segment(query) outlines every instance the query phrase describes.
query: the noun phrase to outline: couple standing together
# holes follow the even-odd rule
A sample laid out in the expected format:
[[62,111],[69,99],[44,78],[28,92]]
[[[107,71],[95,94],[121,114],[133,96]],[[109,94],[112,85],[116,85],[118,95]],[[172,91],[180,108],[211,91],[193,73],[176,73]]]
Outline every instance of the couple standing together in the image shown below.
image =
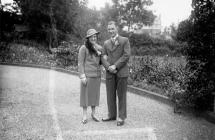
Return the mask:
[[[123,125],[125,120],[127,116],[126,106],[127,94],[126,96],[127,88],[127,80],[129,75],[128,64],[129,59],[130,55],[130,46],[128,38],[120,36],[118,33],[117,24],[113,21],[109,21],[107,28],[108,32],[110,35],[110,39],[106,40],[103,47],[97,44],[97,35],[100,33],[93,29],[88,29],[85,44],[79,49],[78,60],[78,66],[79,74],[81,82],[80,89],[80,106],[83,107],[83,116],[82,123],[85,124],[87,123],[87,107],[91,106],[92,111],[91,116],[94,121],[98,122],[99,118],[96,115],[96,108],[99,104],[100,93],[101,75],[101,64],[105,68],[106,72],[106,87],[107,97],[108,115],[106,118],[102,118],[102,121],[110,121],[117,120],[117,126]],[[116,99],[118,96],[118,114],[117,111],[117,104]]]

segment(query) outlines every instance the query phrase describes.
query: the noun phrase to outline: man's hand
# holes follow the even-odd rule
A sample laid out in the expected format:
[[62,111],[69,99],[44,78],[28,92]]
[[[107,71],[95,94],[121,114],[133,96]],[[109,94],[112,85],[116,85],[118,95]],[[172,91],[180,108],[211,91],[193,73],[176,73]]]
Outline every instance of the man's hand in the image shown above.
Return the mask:
[[108,67],[108,70],[112,73],[117,73],[116,66],[114,65],[112,65]]
[[116,70],[116,66],[115,65],[111,65],[111,67],[110,65],[108,69],[114,71],[112,70]]

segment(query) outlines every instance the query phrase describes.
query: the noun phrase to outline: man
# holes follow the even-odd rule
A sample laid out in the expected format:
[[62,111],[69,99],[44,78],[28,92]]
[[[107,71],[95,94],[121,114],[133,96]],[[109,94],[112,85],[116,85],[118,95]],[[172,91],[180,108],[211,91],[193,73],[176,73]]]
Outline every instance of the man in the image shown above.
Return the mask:
[[[117,117],[117,126],[125,125],[124,124],[124,122],[127,116],[126,106],[127,94],[126,96],[127,88],[127,81],[129,74],[128,63],[130,55],[130,44],[128,38],[120,36],[118,33],[117,25],[114,21],[110,21],[107,28],[111,38],[105,41],[104,46],[104,55],[107,56],[107,62],[105,66],[106,70],[107,70],[106,75],[106,83],[107,97],[108,113],[108,117],[101,120],[106,121],[116,120]],[[116,95],[118,98],[118,119],[117,116],[117,108]]]

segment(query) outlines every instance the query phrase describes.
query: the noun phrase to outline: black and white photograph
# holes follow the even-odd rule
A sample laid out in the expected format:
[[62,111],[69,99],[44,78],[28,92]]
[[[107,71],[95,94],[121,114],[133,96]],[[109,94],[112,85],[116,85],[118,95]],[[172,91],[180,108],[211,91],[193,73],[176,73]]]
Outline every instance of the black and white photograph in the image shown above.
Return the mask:
[[0,140],[215,140],[215,0],[0,0]]

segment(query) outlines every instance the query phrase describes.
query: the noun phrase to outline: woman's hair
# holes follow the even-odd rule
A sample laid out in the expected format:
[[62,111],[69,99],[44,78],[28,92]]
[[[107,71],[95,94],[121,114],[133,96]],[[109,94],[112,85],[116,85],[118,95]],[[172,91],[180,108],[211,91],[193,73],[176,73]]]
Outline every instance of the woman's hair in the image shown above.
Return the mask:
[[96,54],[96,52],[94,48],[93,49],[93,45],[90,41],[88,37],[85,42],[85,45],[86,47],[89,51],[90,55]]

